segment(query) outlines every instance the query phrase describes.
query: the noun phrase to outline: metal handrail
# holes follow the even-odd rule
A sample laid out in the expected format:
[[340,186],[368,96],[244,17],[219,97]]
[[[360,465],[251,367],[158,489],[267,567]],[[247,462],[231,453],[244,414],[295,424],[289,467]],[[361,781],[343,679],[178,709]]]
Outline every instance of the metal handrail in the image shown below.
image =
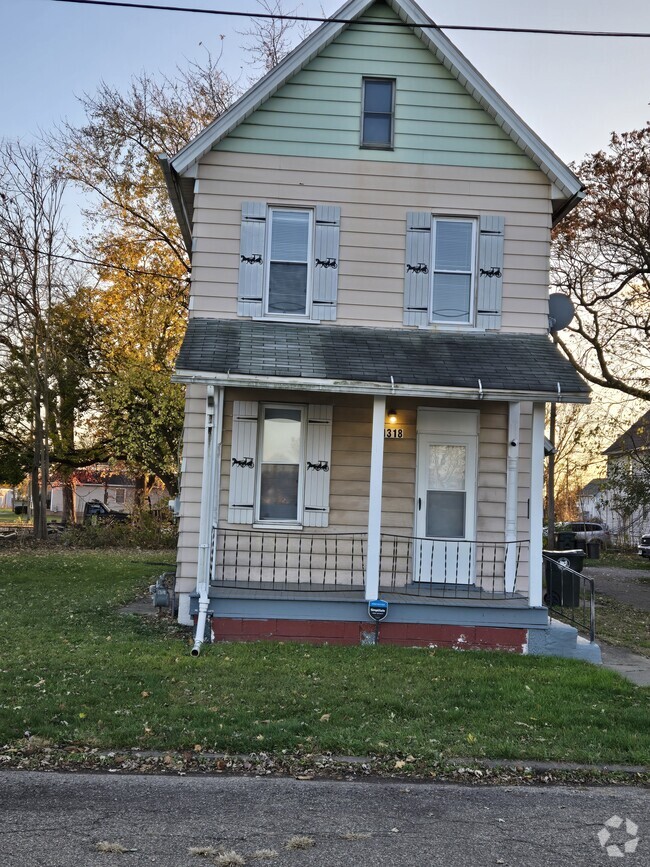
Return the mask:
[[[558,617],[588,632],[590,642],[595,642],[596,624],[595,583],[594,579],[558,562],[558,560],[543,553],[544,579],[546,590],[544,601],[550,611]],[[578,587],[578,605],[572,604],[575,600],[575,587],[576,583]],[[552,576],[553,570],[559,572],[559,579],[549,578],[549,571]],[[581,610],[582,616],[578,617],[572,614],[577,609]]]

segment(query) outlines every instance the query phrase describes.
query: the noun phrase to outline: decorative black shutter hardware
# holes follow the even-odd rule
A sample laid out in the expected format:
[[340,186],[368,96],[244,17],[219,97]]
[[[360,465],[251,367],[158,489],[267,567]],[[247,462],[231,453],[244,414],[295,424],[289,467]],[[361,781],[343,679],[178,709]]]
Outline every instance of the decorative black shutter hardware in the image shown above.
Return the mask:
[[248,256],[241,254],[241,261],[250,264],[262,264],[262,258],[261,254],[255,254]]
[[428,266],[424,263],[419,263],[416,265],[407,264],[406,269],[407,267],[407,272],[412,272],[417,274],[419,273],[428,274],[429,272]]
[[499,279],[502,275],[501,269],[497,267],[493,267],[487,270],[482,268],[480,270],[480,275],[489,278],[495,277]]
[[254,468],[254,461],[252,457],[246,457],[239,459],[232,457],[232,466],[236,466],[244,468]]
[[321,460],[317,463],[307,462],[307,469],[310,470],[329,472],[329,462]]
[[326,269],[332,268],[335,269],[337,268],[337,260],[333,258],[328,258],[324,260],[316,258],[316,267],[322,267]]

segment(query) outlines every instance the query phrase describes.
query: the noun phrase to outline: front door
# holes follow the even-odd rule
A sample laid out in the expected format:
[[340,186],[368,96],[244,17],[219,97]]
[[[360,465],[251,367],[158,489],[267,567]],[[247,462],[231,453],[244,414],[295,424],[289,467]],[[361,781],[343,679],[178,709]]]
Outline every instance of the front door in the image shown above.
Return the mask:
[[419,581],[465,584],[474,582],[474,574],[477,452],[477,436],[451,433],[418,433],[416,509],[416,538],[413,579]]

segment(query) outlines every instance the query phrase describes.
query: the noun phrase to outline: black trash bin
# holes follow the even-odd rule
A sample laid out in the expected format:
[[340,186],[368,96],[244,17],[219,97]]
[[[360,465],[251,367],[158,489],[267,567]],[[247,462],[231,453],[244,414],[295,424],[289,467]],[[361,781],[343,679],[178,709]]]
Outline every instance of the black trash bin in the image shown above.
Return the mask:
[[565,531],[556,531],[555,538],[556,550],[564,551],[577,549],[576,532],[564,530]]
[[546,591],[544,598],[544,604],[565,607],[578,607],[580,603],[580,589],[581,581],[578,573],[582,572],[585,552],[579,549],[544,551],[545,558],[545,569]]
[[596,539],[593,539],[587,542],[586,547],[587,557],[590,559],[599,559],[600,556],[601,544],[600,540]]

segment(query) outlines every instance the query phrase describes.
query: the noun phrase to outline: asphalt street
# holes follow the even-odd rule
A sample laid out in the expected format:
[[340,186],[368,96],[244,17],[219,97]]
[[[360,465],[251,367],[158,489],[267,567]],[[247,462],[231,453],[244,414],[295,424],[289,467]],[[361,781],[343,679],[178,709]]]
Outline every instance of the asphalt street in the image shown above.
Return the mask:
[[[219,862],[188,853],[189,847],[220,846],[239,854],[249,864],[266,864],[282,867],[394,865],[398,867],[482,867],[486,865],[588,867],[616,863],[630,867],[650,864],[650,792],[639,788],[487,787],[376,781],[346,782],[279,778],[135,776],[8,772],[0,773],[0,864],[4,867],[72,867],[155,864],[159,867],[199,867]],[[287,842],[295,835],[311,838],[307,848],[286,849]],[[119,844],[129,851],[118,854],[97,851],[97,843]],[[251,857],[263,849],[279,853],[269,861]],[[222,865],[244,863],[231,858]]]

